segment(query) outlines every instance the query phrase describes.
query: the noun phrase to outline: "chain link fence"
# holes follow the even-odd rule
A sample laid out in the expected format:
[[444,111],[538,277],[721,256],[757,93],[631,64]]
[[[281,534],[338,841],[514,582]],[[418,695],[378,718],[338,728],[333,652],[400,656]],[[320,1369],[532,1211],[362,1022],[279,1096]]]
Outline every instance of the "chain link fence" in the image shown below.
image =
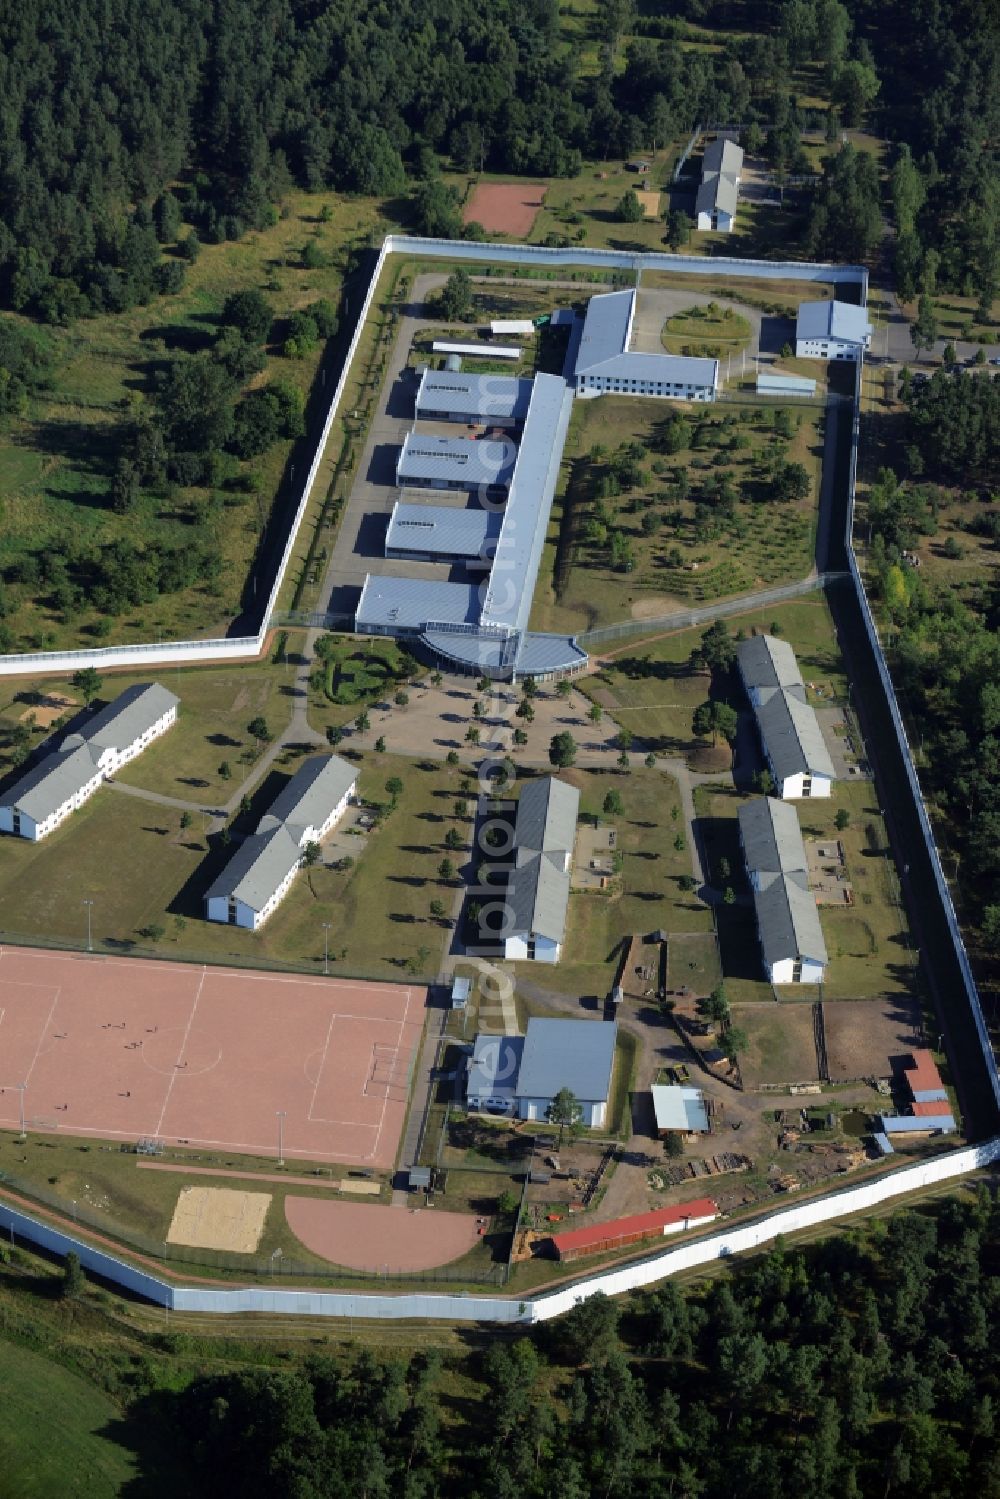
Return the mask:
[[679,631],[712,622],[719,618],[740,614],[756,608],[765,607],[808,594],[824,587],[825,583],[839,579],[841,574],[816,574],[797,582],[685,610],[677,610],[665,615],[649,619],[633,619],[595,628],[577,635],[578,643],[589,651],[609,642],[634,636]]

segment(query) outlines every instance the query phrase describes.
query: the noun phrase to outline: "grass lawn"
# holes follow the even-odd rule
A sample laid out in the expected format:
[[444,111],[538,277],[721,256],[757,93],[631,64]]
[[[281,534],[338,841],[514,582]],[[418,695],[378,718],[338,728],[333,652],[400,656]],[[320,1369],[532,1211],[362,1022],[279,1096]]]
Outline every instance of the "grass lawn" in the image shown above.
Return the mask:
[[48,939],[82,947],[87,933],[83,897],[92,899],[94,945],[124,951],[137,942],[140,929],[155,924],[172,927],[172,943],[180,936],[168,913],[181,889],[191,881],[195,886],[205,853],[204,832],[198,817],[191,828],[181,833],[178,813],[149,805],[105,787],[40,844],[6,836],[0,866],[0,920],[8,939],[31,942]]
[[[208,538],[224,564],[220,583],[184,589],[113,620],[109,642],[218,633],[236,612],[264,524],[276,503],[289,504],[297,493],[292,475],[285,472],[294,450],[290,441],[279,442],[251,464],[232,463],[233,472],[252,472],[259,484],[255,496],[226,490],[206,529],[200,522],[212,493],[200,488],[179,488],[168,496],[146,494],[133,514],[115,515],[108,501],[123,401],[149,399],[154,374],[173,353],[208,347],[217,331],[217,318],[228,293],[247,286],[265,290],[278,320],[322,296],[337,303],[347,245],[393,227],[389,209],[374,200],[348,202],[330,193],[311,195],[293,191],[287,199],[288,214],[275,225],[231,243],[204,246],[181,292],[122,314],[101,316],[44,332],[53,349],[55,375],[52,389],[39,395],[0,440],[0,559],[6,567],[27,553],[64,545],[81,557],[117,539],[182,547]],[[7,620],[18,648],[78,647],[86,642],[99,615],[91,608],[61,611],[27,585],[11,585]],[[285,359],[278,345],[269,350],[268,376],[285,380],[308,396],[321,363],[322,345],[302,360]],[[308,272],[301,264],[301,248],[314,235],[331,260],[329,266]],[[300,483],[309,461],[297,463]]]
[[[822,410],[813,406],[791,410],[756,403],[705,409],[607,395],[577,404],[572,415],[563,468],[537,584],[531,628],[577,632],[623,619],[655,618],[669,610],[804,577],[812,564],[815,518],[822,464]],[[804,500],[780,504],[770,496],[770,463],[780,442],[789,461],[804,465],[811,489]],[[676,411],[686,420],[686,446],[667,455],[665,434]],[[637,456],[632,477],[619,479],[616,465],[628,448]],[[612,540],[616,536],[628,546],[628,559],[613,557]]]
[[[696,787],[695,801],[702,833],[713,869],[721,858],[728,858],[739,903],[733,906],[718,905],[716,911],[724,977],[731,1002],[796,1001],[815,999],[871,999],[916,991],[919,984],[905,912],[902,908],[897,875],[872,784],[867,781],[838,781],[832,798],[796,803],[804,839],[839,839],[843,847],[848,880],[854,892],[854,906],[819,905],[819,913],[829,960],[821,995],[817,986],[780,986],[776,991],[763,977],[753,909],[742,871],[736,816],[742,798],[728,788]],[[849,812],[848,828],[837,831],[834,819],[840,807]]]
[[719,357],[746,347],[751,337],[751,330],[748,320],[729,309],[712,311],[709,306],[698,306],[668,318],[661,333],[661,340],[668,353],[696,357]]
[[[552,967],[528,963],[515,965],[517,977],[555,991],[592,997],[602,1002],[612,986],[624,939],[660,927],[670,932],[711,931],[711,914],[699,900],[678,890],[678,877],[691,873],[690,851],[673,846],[682,826],[676,782],[663,772],[638,766],[627,775],[574,770],[563,774],[581,790],[581,822],[591,815],[613,823],[618,828],[618,847],[624,856],[620,892],[608,894],[572,893],[570,899],[563,959]],[[601,808],[608,789],[619,790],[625,809],[624,817],[603,818]]]
[[[245,727],[253,718],[263,715],[273,735],[281,734],[291,719],[291,689],[295,668],[291,663],[277,666],[265,661],[244,666],[161,668],[139,674],[107,673],[97,702],[108,702],[132,684],[155,679],[179,697],[181,704],[176,725],[126,768],[120,777],[124,783],[177,798],[211,805],[229,800],[247,773],[248,765],[240,759],[255,747]],[[68,680],[46,678],[29,682],[7,678],[0,701],[0,732],[13,727],[38,699],[56,693],[81,701],[79,693]],[[233,774],[228,781],[219,775],[219,766],[227,760]],[[40,729],[33,740],[37,745],[46,735]]]
[[764,1084],[793,1084],[813,1082],[817,1079],[818,1071],[813,1032],[812,1008],[810,1004],[778,1007],[773,1004],[737,1006],[733,1012],[733,1024],[746,1031],[750,1044],[748,1051],[740,1059],[741,1073],[745,1087],[754,1088]]
[[5,1340],[0,1346],[0,1492],[18,1499],[51,1499],[52,1495],[79,1496],[83,1499],[113,1499],[139,1482],[138,1456],[112,1434],[122,1425],[120,1411],[110,1399],[91,1382],[34,1351]]
[[[385,780],[397,775],[405,784],[399,804],[386,825],[375,829],[350,870],[319,866],[301,873],[271,919],[256,933],[204,921],[202,895],[232,852],[215,839],[208,849],[203,819],[196,814],[191,828],[181,831],[178,814],[104,787],[57,831],[37,845],[7,837],[0,874],[1,926],[9,941],[49,939],[82,947],[86,929],[82,897],[92,898],[94,947],[125,952],[143,944],[142,930],[151,926],[164,928],[159,946],[145,950],[194,961],[272,961],[308,968],[323,961],[323,922],[330,922],[330,957],[347,973],[397,980],[408,963],[425,979],[437,971],[446,929],[429,917],[429,900],[440,897],[448,908],[457,887],[441,884],[436,869],[447,852],[442,841],[449,827],[458,826],[451,812],[461,788],[460,771],[441,764],[374,755],[360,768],[359,793],[377,803],[388,803]],[[237,833],[252,829],[296,765],[298,756],[286,754],[255,791],[250,812],[237,818]],[[464,855],[450,854],[457,868]]]
[[[603,707],[621,725],[663,754],[690,755],[699,745],[692,732],[692,711],[709,696],[710,677],[690,669],[689,660],[707,626],[666,635],[652,642],[624,645],[602,659],[599,671],[579,681],[580,690]],[[824,689],[822,695],[811,693],[814,704],[846,699],[847,686],[834,635],[832,622],[823,596],[819,593],[807,598],[749,612],[728,621],[732,632],[768,629],[773,621],[780,624],[785,638],[793,645],[805,679]],[[742,701],[741,691],[735,681],[729,696],[735,705]]]

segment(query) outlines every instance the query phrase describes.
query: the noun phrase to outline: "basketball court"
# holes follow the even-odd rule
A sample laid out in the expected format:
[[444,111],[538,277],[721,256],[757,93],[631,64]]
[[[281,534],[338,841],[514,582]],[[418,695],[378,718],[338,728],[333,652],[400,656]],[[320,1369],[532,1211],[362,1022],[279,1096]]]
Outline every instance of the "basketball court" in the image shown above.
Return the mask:
[[0,1128],[19,1129],[22,1111],[27,1130],[277,1157],[279,1144],[286,1158],[392,1167],[404,1121],[411,1069],[422,1029],[426,992],[423,988],[0,947]]

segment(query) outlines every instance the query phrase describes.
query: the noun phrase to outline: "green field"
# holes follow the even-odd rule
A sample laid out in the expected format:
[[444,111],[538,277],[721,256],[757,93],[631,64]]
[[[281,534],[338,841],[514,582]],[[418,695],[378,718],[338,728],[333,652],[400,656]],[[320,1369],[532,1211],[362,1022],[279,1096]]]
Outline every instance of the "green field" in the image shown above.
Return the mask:
[[735,352],[747,346],[751,337],[751,328],[747,319],[729,309],[722,310],[700,305],[667,318],[661,336],[664,347],[670,354],[717,357],[722,354]]
[[[675,840],[684,828],[675,781],[663,771],[646,769],[636,755],[629,775],[574,770],[563,774],[581,790],[581,822],[594,815],[618,828],[618,847],[623,856],[620,888],[608,893],[573,892],[570,899],[563,959],[551,968],[529,963],[516,966],[519,978],[529,985],[603,1000],[611,988],[623,941],[633,934],[662,927],[669,932],[711,932],[711,913],[695,896],[679,891],[678,877],[692,872],[688,848],[675,849]],[[625,816],[604,817],[601,810],[606,792],[613,788],[621,794]]]
[[[27,552],[65,543],[76,557],[117,539],[182,546],[208,535],[203,524],[210,501],[210,538],[224,565],[220,582],[169,594],[112,621],[110,643],[220,633],[237,610],[261,531],[275,501],[289,502],[298,491],[287,468],[293,444],[281,440],[252,463],[234,463],[234,473],[254,474],[256,494],[227,490],[216,498],[207,489],[174,487],[168,495],[146,495],[134,513],[116,516],[107,500],[123,403],[148,400],[155,371],[172,352],[206,347],[214,336],[225,296],[242,287],[263,289],[279,319],[323,296],[337,303],[347,248],[394,227],[386,209],[375,200],[347,201],[331,194],[289,193],[286,213],[275,225],[233,242],[204,246],[181,292],[125,313],[92,318],[68,328],[46,329],[54,354],[55,384],[33,401],[27,413],[4,432],[0,444],[0,530],[3,536],[2,559],[7,567]],[[63,612],[26,586],[11,585],[5,621],[19,649],[77,647],[86,643],[99,616],[92,608]],[[308,395],[318,372],[323,345],[302,359],[285,359],[277,346],[269,350],[268,373]],[[331,263],[322,269],[303,269],[301,247],[315,235]],[[297,462],[300,483],[310,458]]]
[[[264,717],[275,739],[285,731],[291,718],[294,665],[252,664],[158,669],[141,673],[109,673],[104,677],[97,703],[109,702],[131,685],[154,678],[181,699],[177,723],[124,771],[120,779],[126,784],[206,806],[217,806],[232,797],[250,770],[258,749],[245,727],[255,717]],[[0,707],[0,733],[7,733],[54,693],[70,698],[81,706],[67,711],[70,717],[82,709],[82,697],[69,680],[47,677],[33,680],[5,679]],[[52,731],[39,728],[32,734],[34,747]],[[222,763],[228,761],[232,774],[228,781],[218,774]],[[10,748],[0,752],[0,767],[10,766]]]
[[[94,1499],[112,1499],[140,1481],[139,1462],[127,1439],[117,1437],[124,1425],[119,1409],[95,1384],[29,1349],[5,1340],[0,1345],[0,1494],[6,1499],[51,1499],[55,1495]],[[151,1493],[143,1478],[143,1494]]]
[[[709,676],[690,669],[691,652],[698,647],[705,627],[674,632],[654,640],[618,645],[602,660],[599,670],[581,682],[580,689],[655,750],[666,754],[690,755],[697,746],[691,724],[693,709],[708,698]],[[746,612],[727,621],[732,632],[768,629],[776,621],[795,650],[804,678],[823,690],[810,695],[815,704],[846,700],[847,684],[835,639],[831,617],[821,592],[806,598]],[[731,696],[737,702],[739,689],[735,682]]]
[[[531,627],[573,633],[624,619],[654,618],[687,603],[699,603],[805,577],[812,564],[815,517],[822,466],[822,412],[814,407],[792,411],[759,405],[682,410],[690,438],[678,452],[665,452],[665,434],[676,408],[637,398],[606,396],[577,404],[572,416],[561,477],[536,588]],[[784,442],[787,461],[803,465],[810,481],[805,499],[782,503],[773,500],[769,483],[770,463],[777,441]],[[615,457],[636,446],[638,453],[638,480],[613,493]],[[616,559],[610,545],[615,533],[625,540],[631,554],[628,563]],[[716,498],[715,484],[723,478],[730,488],[725,504]],[[778,423],[787,436],[778,438]]]

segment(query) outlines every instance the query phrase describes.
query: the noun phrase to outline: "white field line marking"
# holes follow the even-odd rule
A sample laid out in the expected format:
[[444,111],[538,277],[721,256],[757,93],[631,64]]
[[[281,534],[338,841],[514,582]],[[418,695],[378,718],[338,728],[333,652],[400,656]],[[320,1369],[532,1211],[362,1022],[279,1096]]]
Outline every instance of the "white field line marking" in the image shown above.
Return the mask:
[[338,1017],[337,1011],[331,1011],[325,1043],[307,1114],[307,1122],[324,1122],[314,1120],[313,1111],[318,1090],[325,1066],[334,1024]]
[[56,989],[56,993],[45,1022],[41,1030],[33,1059],[24,1079],[26,1086],[30,1081],[32,1073],[40,1055],[43,1043],[45,1039],[61,994],[61,987]]
[[[178,1055],[178,1064],[181,1059],[188,1040],[205,979],[208,969],[203,969],[202,978],[193,1002]],[[169,1081],[156,1129],[153,1133],[155,1138],[160,1135],[165,1115],[176,1079],[178,1069],[175,1065],[174,1071]]]
[[[376,1138],[371,1154],[373,1157],[377,1152],[379,1148],[389,1100],[389,1085],[387,1085],[380,1116]],[[408,1013],[413,991],[407,987],[406,994],[406,1000],[402,1018],[400,1019],[396,1045],[396,1057],[398,1057],[404,1030],[407,1023]],[[407,1099],[410,1093],[407,1089]]]

